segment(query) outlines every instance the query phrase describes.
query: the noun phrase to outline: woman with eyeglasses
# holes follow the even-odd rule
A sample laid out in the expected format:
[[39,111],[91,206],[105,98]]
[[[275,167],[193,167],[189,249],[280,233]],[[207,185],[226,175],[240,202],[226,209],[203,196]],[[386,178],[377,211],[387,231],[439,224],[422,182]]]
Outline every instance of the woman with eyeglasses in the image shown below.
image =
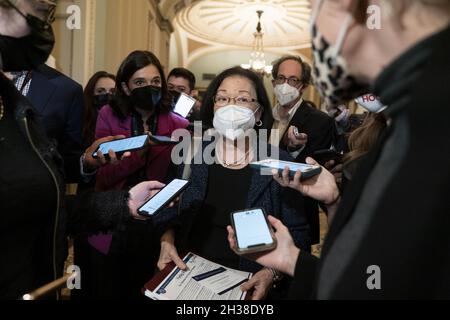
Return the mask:
[[[205,96],[202,112],[203,124],[215,129],[212,142],[203,142],[203,146],[199,152],[203,152],[205,157],[203,163],[191,165],[191,184],[182,196],[180,216],[166,224],[165,231],[161,238],[161,252],[158,266],[161,270],[173,261],[182,269],[186,268],[178,253],[191,251],[203,257],[227,267],[255,273],[251,280],[242,286],[243,291],[254,291],[253,299],[258,300],[266,297],[274,281],[274,274],[271,270],[263,268],[259,265],[238,257],[229,248],[226,242],[226,227],[230,222],[230,212],[251,208],[260,207],[284,221],[294,235],[296,243],[305,250],[311,249],[306,218],[300,208],[301,199],[291,190],[281,188],[270,176],[260,175],[260,171],[252,170],[249,165],[253,161],[258,159],[258,150],[253,149],[249,133],[253,128],[260,137],[272,119],[271,106],[260,76],[251,71],[236,67],[222,72],[210,85]],[[177,217],[177,208],[171,208],[160,214],[166,217]],[[206,158],[213,142],[215,147],[211,155],[212,159],[210,166]],[[290,159],[287,154],[280,152],[280,158],[286,160]],[[260,142],[267,143],[267,138],[262,138]]]
[[[146,51],[134,51],[124,60],[117,73],[115,98],[110,104],[103,107],[98,116],[96,131],[96,137],[100,138],[106,136],[119,134],[128,137],[143,135],[147,133],[154,135],[170,137],[175,130],[186,128],[189,124],[187,120],[171,112],[172,97],[168,91],[163,69],[158,59],[153,53]],[[88,275],[85,288],[87,296],[96,299],[113,298],[136,299],[140,297],[140,288],[152,275],[157,257],[158,245],[153,235],[153,226],[151,221],[135,221],[129,222],[122,232],[104,235],[91,235],[88,240],[93,249],[91,253],[93,274]],[[170,175],[172,146],[158,146],[152,145],[136,152],[132,152],[130,157],[115,165],[106,165],[97,172],[96,191],[115,190],[126,190],[138,181],[146,181],[150,179],[167,183]],[[111,282],[112,277],[117,280]]]

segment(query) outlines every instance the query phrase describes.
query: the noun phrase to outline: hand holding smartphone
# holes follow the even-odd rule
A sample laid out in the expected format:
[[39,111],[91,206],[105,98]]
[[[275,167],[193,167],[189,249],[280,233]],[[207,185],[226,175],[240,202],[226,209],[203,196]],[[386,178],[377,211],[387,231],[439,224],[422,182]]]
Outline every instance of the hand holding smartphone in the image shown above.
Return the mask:
[[188,117],[189,114],[195,105],[196,101],[195,99],[184,93],[181,93],[181,94],[175,106],[174,111],[174,112],[178,114],[184,118]]
[[281,175],[286,167],[289,167],[290,171],[290,175],[292,178],[295,176],[296,172],[300,170],[302,174],[301,180],[306,180],[320,174],[322,170],[322,167],[318,166],[311,165],[299,163],[284,161],[272,159],[269,159],[257,162],[254,162],[250,164],[251,167],[257,169],[264,169],[271,170],[267,174],[269,175],[273,174],[271,172],[272,169],[278,170],[279,174]]
[[277,244],[273,229],[268,221],[267,216],[263,209],[258,208],[256,209],[252,209],[235,212],[231,214],[232,225],[235,232],[237,247],[236,249],[237,253],[242,255],[272,250],[276,248]]
[[343,155],[339,153],[334,150],[328,149],[324,150],[319,150],[314,152],[313,159],[316,160],[319,164],[324,165],[328,162],[332,160],[335,161],[335,164],[341,164],[343,160]]
[[160,212],[183,192],[185,191],[189,184],[188,180],[175,179],[161,190],[138,209],[138,214],[146,218],[154,216],[160,213]]
[[142,149],[147,146],[149,139],[148,134],[139,136],[121,139],[111,141],[100,144],[98,148],[92,155],[93,159],[98,157],[98,152],[101,151],[105,157],[108,157],[109,150],[113,151],[119,156],[126,152],[134,151]]
[[152,142],[158,145],[176,145],[180,142],[178,141],[172,140],[172,138],[171,137],[161,136],[156,136],[150,135],[149,138]]

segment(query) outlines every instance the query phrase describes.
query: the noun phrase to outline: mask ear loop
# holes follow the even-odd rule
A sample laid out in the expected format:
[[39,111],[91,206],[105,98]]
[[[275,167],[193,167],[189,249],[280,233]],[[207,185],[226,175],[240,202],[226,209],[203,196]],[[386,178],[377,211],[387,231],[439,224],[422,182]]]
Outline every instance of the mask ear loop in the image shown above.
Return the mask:
[[344,22],[344,24],[339,33],[335,47],[335,55],[339,54],[341,51],[345,38],[347,35],[349,29],[354,19],[352,15],[353,14],[348,14]]
[[315,23],[317,20],[321,6],[322,6],[324,0],[317,0],[316,4],[312,10],[311,18],[310,22],[310,26],[311,32],[313,28]]

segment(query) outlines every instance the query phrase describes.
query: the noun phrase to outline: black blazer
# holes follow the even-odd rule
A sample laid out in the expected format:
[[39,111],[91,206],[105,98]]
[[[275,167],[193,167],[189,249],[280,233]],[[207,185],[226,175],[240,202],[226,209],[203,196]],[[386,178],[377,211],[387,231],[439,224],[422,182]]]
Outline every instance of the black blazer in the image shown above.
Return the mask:
[[[304,101],[299,108],[293,117],[288,127],[293,126],[299,128],[302,133],[306,133],[308,136],[308,142],[305,148],[297,157],[294,161],[301,163],[305,163],[307,157],[312,157],[314,152],[323,149],[329,149],[332,145],[335,129],[334,120],[323,112],[315,108],[312,102]],[[312,244],[316,244],[320,242],[320,233],[319,210],[317,202],[305,197],[305,211],[310,225]],[[282,139],[280,145],[280,149],[287,151],[287,146]],[[284,131],[283,136],[287,133]]]
[[[308,134],[308,142],[305,148],[297,158],[296,161],[304,163],[307,157],[312,156],[315,151],[323,149],[328,149],[331,147],[334,135],[334,120],[323,112],[314,107],[314,103],[307,101],[303,101],[303,102],[293,117],[288,127],[294,126],[299,128],[300,132]],[[280,149],[287,151],[287,146],[282,140],[280,144]],[[283,136],[287,133],[284,131]]]
[[[328,287],[329,299],[450,299],[450,203],[447,198],[450,187],[450,127],[447,122],[450,117],[450,93],[447,86],[450,81],[450,64],[448,58],[450,54],[450,27],[445,30],[425,40],[411,49],[385,70],[376,82],[375,91],[389,107],[386,112],[392,119],[392,124],[380,142],[361,164],[355,177],[346,190],[342,201],[325,243],[320,262],[303,251],[298,259],[292,298],[316,298],[324,283],[317,280],[323,275],[325,265],[345,265],[334,286]],[[332,247],[343,235],[343,231],[355,217],[357,207],[363,195],[372,195],[378,192],[366,184],[370,176],[394,136],[399,134],[402,139],[401,152],[404,156],[391,159],[400,163],[392,175],[378,179],[388,179],[388,185],[381,190],[380,201],[376,202],[374,214],[350,259],[343,260]],[[381,268],[381,290],[369,290],[366,285],[369,277],[367,267],[375,264]]]
[[49,138],[57,142],[58,150],[64,160],[65,181],[68,183],[75,183],[79,182],[80,171],[79,160],[83,150],[81,133],[83,112],[84,112],[84,99],[82,87],[74,81],[56,70],[45,65],[43,65],[32,71],[32,79],[29,91],[27,97],[30,100],[36,111],[39,119]]

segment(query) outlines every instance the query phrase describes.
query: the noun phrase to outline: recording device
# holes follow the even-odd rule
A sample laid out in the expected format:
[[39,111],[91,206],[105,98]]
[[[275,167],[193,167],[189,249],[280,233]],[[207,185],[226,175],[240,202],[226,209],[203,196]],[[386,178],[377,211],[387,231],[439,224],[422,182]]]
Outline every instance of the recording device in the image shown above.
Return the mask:
[[302,173],[301,180],[307,180],[315,176],[320,174],[322,170],[322,166],[304,164],[278,160],[270,159],[266,159],[268,160],[263,160],[258,162],[254,162],[249,165],[253,168],[264,170],[264,169],[269,170],[268,173],[269,175],[273,169],[278,170],[280,176],[284,170],[287,165],[290,171],[290,177],[292,178],[295,176],[296,172],[300,170]]
[[237,253],[242,255],[247,254],[272,250],[276,248],[277,242],[272,228],[263,209],[258,208],[235,212],[231,214],[232,225],[235,231],[237,246]]
[[109,150],[113,151],[119,156],[126,152],[136,151],[146,147],[149,141],[149,137],[150,136],[146,135],[139,136],[121,139],[111,141],[100,144],[96,151],[92,155],[93,158],[98,158],[98,152],[101,151],[104,156],[108,157]]
[[300,132],[299,128],[295,127],[294,127],[293,131],[294,135],[297,139],[306,139],[307,137],[307,135]]
[[150,135],[149,137],[150,141],[151,141],[158,145],[175,145],[179,143],[179,141],[172,140],[172,138],[171,137],[161,136],[156,136]]
[[183,117],[184,118],[186,118],[189,114],[193,108],[196,102],[196,100],[188,95],[182,92],[174,108],[174,112]]
[[332,160],[335,161],[335,164],[341,164],[343,160],[343,155],[334,150],[328,149],[324,149],[326,150],[321,150],[315,151],[313,157],[319,164],[324,165],[328,162]]
[[151,217],[157,215],[163,209],[168,205],[182,193],[188,186],[190,182],[186,180],[176,179],[167,185],[138,209],[138,214],[145,217]]

